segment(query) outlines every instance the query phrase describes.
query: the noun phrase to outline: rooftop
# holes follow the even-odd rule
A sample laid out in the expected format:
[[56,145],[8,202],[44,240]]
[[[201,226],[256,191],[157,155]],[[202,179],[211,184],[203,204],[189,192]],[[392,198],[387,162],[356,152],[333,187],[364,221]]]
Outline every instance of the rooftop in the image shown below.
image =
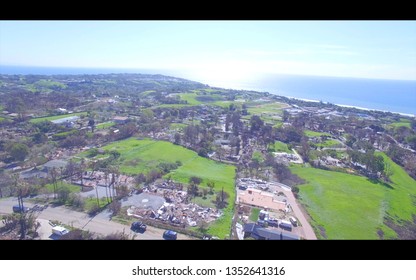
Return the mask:
[[241,192],[238,196],[238,201],[241,203],[265,208],[275,210],[284,210],[286,207],[286,203],[278,200],[273,193],[271,193],[259,190],[258,189],[248,188],[245,192]]

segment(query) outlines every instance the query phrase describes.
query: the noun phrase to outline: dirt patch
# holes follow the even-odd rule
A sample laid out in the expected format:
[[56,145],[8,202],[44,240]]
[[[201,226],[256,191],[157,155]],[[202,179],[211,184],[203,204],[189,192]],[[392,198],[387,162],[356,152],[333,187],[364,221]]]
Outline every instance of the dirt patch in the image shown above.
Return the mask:
[[319,231],[321,236],[325,239],[327,239],[326,231],[324,227],[322,226],[318,226]]
[[397,239],[404,240],[415,240],[416,238],[416,215],[412,215],[413,221],[399,220],[401,221],[395,221],[389,217],[386,217],[384,223],[386,225],[392,229],[397,233]]
[[382,229],[378,229],[377,232],[378,235],[380,239],[384,239],[384,233]]

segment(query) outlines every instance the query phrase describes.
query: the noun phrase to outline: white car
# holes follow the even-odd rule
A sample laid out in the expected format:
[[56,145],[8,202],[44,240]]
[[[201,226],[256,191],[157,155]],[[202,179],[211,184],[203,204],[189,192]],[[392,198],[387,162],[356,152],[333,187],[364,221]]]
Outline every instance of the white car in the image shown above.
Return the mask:
[[69,230],[61,226],[56,226],[52,228],[52,232],[57,235],[62,236],[70,232],[69,231]]

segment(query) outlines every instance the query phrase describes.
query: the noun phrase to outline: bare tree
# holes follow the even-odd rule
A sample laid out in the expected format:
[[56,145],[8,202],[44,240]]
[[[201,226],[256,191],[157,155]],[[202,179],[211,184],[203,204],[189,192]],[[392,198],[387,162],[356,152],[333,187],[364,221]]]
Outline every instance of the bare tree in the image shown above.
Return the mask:
[[52,182],[53,188],[54,199],[56,199],[57,192],[57,188],[58,174],[57,170],[54,166],[51,171],[50,174]]

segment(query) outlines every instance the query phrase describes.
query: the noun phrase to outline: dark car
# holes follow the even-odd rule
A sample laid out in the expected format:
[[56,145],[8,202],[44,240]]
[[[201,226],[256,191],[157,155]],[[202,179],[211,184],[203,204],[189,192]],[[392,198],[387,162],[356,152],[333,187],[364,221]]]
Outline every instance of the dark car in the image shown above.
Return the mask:
[[177,232],[170,230],[166,230],[163,234],[163,238],[166,240],[176,240],[177,238]]
[[131,230],[137,232],[144,232],[147,228],[147,226],[143,223],[139,221],[135,221],[137,222],[133,222],[131,226]]
[[29,211],[31,209],[27,207],[22,206],[24,207],[18,205],[14,205],[13,208],[13,212],[16,213],[21,213],[21,212],[25,213]]

